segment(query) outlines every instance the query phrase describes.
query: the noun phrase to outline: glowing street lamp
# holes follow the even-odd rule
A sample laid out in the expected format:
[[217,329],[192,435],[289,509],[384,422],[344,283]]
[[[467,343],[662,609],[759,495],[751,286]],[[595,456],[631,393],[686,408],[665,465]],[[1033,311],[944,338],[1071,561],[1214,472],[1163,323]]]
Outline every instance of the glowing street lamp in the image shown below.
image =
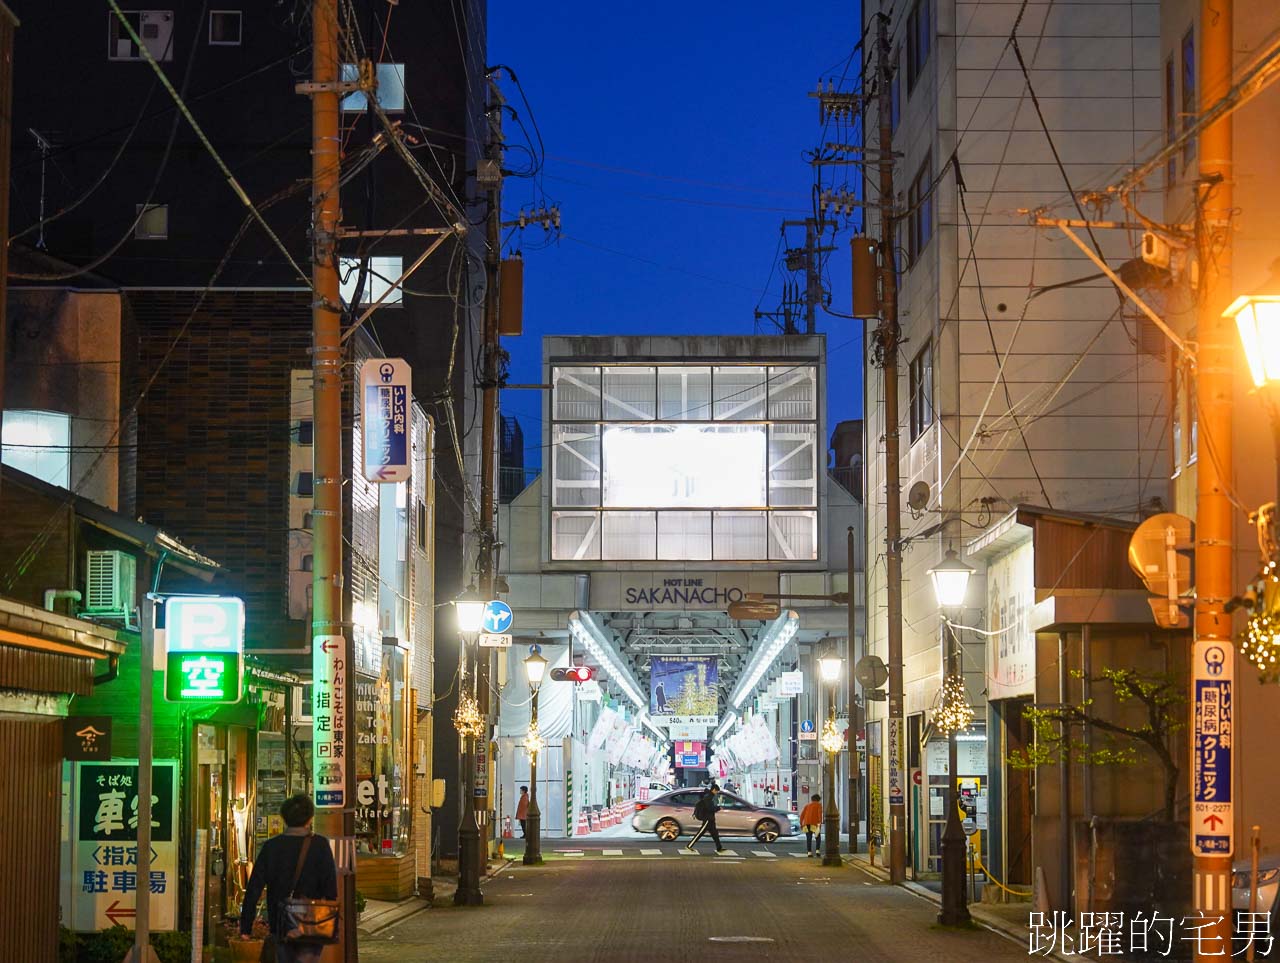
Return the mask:
[[843,745],[836,726],[836,690],[842,667],[842,659],[835,654],[834,640],[830,640],[833,647],[817,660],[820,678],[829,688],[827,717],[823,725],[819,743],[826,756],[826,766],[824,774],[823,832],[826,838],[824,847],[823,866],[843,866],[840,854],[839,808],[836,797],[836,771],[838,754]]
[[949,549],[943,561],[929,571],[938,605],[944,609],[961,607],[964,603],[969,579],[975,569],[960,560],[955,551]]
[[469,587],[460,597],[454,600],[455,612],[459,631],[465,634],[472,634],[479,633],[483,623],[485,601],[479,594],[474,587]]
[[1236,298],[1222,315],[1235,320],[1246,357],[1255,385],[1259,387],[1280,382],[1280,293],[1244,295]]
[[828,655],[819,659],[819,668],[822,681],[829,683],[834,683],[839,678],[842,661],[839,657],[832,655]]
[[540,808],[537,799],[537,787],[538,783],[537,766],[538,755],[545,746],[545,741],[540,732],[538,714],[540,688],[549,662],[543,657],[538,646],[534,645],[530,647],[530,654],[524,661],[527,678],[532,694],[531,722],[526,740],[526,749],[530,757],[530,796],[526,824],[526,847],[523,859],[523,865],[539,865],[544,862],[541,853]]

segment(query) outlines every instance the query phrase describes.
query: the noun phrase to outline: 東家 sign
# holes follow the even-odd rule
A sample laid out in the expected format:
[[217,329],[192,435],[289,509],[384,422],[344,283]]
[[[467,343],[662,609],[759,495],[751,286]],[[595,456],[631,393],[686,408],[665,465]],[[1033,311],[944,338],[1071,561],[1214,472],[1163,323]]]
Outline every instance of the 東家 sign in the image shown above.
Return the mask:
[[482,624],[482,631],[488,634],[506,634],[513,625],[514,620],[512,608],[506,603],[500,600],[492,600],[486,603],[483,613]]
[[241,599],[234,597],[173,596],[164,603],[166,660],[165,675],[165,697],[168,702],[236,703],[240,701],[242,692],[244,625],[244,605]]
[[1195,641],[1193,649],[1194,711],[1191,837],[1192,852],[1196,855],[1230,857],[1233,853],[1232,771],[1234,649],[1230,641]]
[[138,880],[137,825],[137,791],[138,765],[136,760],[117,760],[109,763],[79,762],[72,765],[72,843],[69,906],[64,908],[69,928],[80,932],[101,930],[119,924],[132,929],[136,913],[136,898],[139,885],[148,885],[151,930],[173,930],[176,926],[177,893],[179,885],[177,851],[177,761],[156,759],[152,764],[151,864],[148,881]]
[[346,738],[346,708],[350,682],[343,635],[320,635],[313,638],[313,683],[312,690],[313,742],[313,770],[315,805],[319,809],[340,809],[344,807],[348,742]]
[[112,716],[70,716],[63,719],[63,755],[66,760],[81,761],[109,760],[111,756]]
[[367,359],[361,367],[362,424],[364,476],[368,481],[383,483],[403,482],[409,480],[411,469],[410,423],[411,367],[402,359]]

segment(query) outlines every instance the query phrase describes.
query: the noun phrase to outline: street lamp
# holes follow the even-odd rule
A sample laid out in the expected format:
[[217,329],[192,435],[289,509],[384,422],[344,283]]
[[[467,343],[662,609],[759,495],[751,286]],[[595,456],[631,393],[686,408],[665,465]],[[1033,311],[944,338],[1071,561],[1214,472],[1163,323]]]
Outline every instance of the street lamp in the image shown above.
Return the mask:
[[454,601],[457,626],[462,638],[462,650],[460,654],[460,695],[454,717],[454,725],[459,734],[462,757],[462,775],[463,812],[459,827],[459,882],[454,898],[455,905],[483,905],[483,896],[480,886],[480,858],[481,834],[474,802],[475,754],[475,740],[484,735],[485,724],[476,696],[476,672],[467,670],[471,665],[471,652],[482,626],[485,602],[473,585]]
[[942,562],[929,571],[938,605],[943,610],[947,649],[947,671],[943,689],[943,710],[934,723],[948,735],[948,812],[941,846],[942,866],[942,902],[938,920],[942,925],[958,926],[967,924],[970,920],[965,891],[965,869],[967,841],[960,818],[956,732],[970,722],[973,714],[964,697],[963,680],[959,670],[958,645],[951,619],[944,617],[949,609],[957,616],[964,603],[968,582],[974,569],[961,561],[953,550],[948,550]]
[[540,865],[544,862],[541,853],[540,824],[540,810],[537,798],[538,777],[537,772],[538,754],[545,744],[540,732],[538,719],[539,693],[548,662],[541,654],[538,646],[531,646],[530,656],[523,660],[532,697],[531,721],[526,741],[526,748],[530,756],[530,795],[525,832],[526,844],[523,865]]
[[826,762],[824,784],[823,830],[825,838],[823,866],[841,866],[839,833],[839,808],[836,796],[836,782],[835,773],[838,757],[842,744],[836,725],[836,684],[839,680],[842,660],[831,650],[818,660],[820,677],[828,690],[828,711],[820,739],[820,746],[826,754]]

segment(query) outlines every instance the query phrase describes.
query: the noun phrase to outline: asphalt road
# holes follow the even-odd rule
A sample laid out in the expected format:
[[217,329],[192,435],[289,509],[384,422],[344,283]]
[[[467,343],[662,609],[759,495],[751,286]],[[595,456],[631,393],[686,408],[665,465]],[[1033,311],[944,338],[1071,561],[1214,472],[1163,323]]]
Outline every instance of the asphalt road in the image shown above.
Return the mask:
[[764,847],[749,840],[725,842],[738,856],[715,855],[707,844],[699,855],[676,855],[676,845],[587,839],[580,856],[557,852],[570,844],[557,840],[547,848],[547,863],[540,867],[509,866],[485,885],[486,906],[476,908],[434,907],[360,942],[362,963],[433,961],[527,963],[655,963],[659,961],[780,961],[855,960],[859,962],[934,960],[949,963],[1000,963],[1027,960],[1026,947],[987,930],[948,931],[935,926],[936,906],[902,889],[882,884],[854,867],[826,868],[818,860],[792,855],[795,846]]

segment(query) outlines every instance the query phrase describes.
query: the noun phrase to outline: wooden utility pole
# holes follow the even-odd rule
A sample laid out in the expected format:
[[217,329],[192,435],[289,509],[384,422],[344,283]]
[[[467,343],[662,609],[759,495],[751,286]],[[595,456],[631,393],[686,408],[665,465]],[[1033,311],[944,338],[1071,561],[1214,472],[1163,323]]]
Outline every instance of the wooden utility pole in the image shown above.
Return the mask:
[[904,698],[902,632],[902,596],[898,380],[898,324],[891,110],[892,72],[887,14],[877,13],[878,155],[878,183],[880,226],[880,322],[874,335],[883,373],[883,421],[885,437],[885,475],[888,683],[888,727],[886,752],[890,762],[888,793],[890,822],[889,861],[891,883],[905,881],[906,845]]
[[[1233,595],[1233,507],[1230,500],[1233,466],[1232,412],[1233,360],[1237,348],[1233,322],[1221,315],[1232,299],[1233,122],[1229,113],[1204,130],[1199,137],[1199,179],[1197,185],[1197,226],[1200,282],[1197,331],[1197,404],[1199,415],[1198,445],[1209,457],[1198,457],[1195,544],[1196,596],[1194,626],[1194,641],[1211,642],[1225,650],[1227,659],[1234,663],[1231,617],[1224,606]],[[1217,855],[1195,855],[1193,908],[1209,922],[1195,946],[1195,960],[1218,958],[1232,950],[1231,851]],[[1233,83],[1233,0],[1202,0],[1200,28],[1201,114],[1225,97]],[[1196,738],[1192,738],[1190,774],[1196,780]],[[1195,682],[1190,699],[1192,733],[1195,729]],[[1197,837],[1193,812],[1192,841]]]
[[858,703],[856,670],[858,659],[856,640],[857,617],[856,610],[855,566],[856,552],[855,528],[851,525],[847,529],[847,590],[849,598],[847,605],[847,656],[846,660],[847,712],[849,726],[847,730],[848,756],[847,803],[849,842],[849,852],[855,855],[858,851],[858,840],[861,818],[861,803],[860,799],[861,775],[860,757],[857,747],[858,736],[863,730],[863,709]]
[[[350,671],[354,665],[354,645],[343,619],[342,472],[342,377],[341,302],[337,258],[339,222],[340,112],[337,0],[312,0],[313,51],[312,102],[312,248],[313,475],[314,480],[312,644],[325,637],[340,637],[346,670],[343,687],[349,690]],[[317,832],[334,840],[352,837],[354,833],[355,771],[353,758],[346,758],[341,808],[317,808],[314,825]],[[338,879],[341,904],[341,943],[326,952],[326,958],[353,963],[357,960],[354,867],[340,867]],[[353,734],[353,701],[343,698],[344,732]]]

